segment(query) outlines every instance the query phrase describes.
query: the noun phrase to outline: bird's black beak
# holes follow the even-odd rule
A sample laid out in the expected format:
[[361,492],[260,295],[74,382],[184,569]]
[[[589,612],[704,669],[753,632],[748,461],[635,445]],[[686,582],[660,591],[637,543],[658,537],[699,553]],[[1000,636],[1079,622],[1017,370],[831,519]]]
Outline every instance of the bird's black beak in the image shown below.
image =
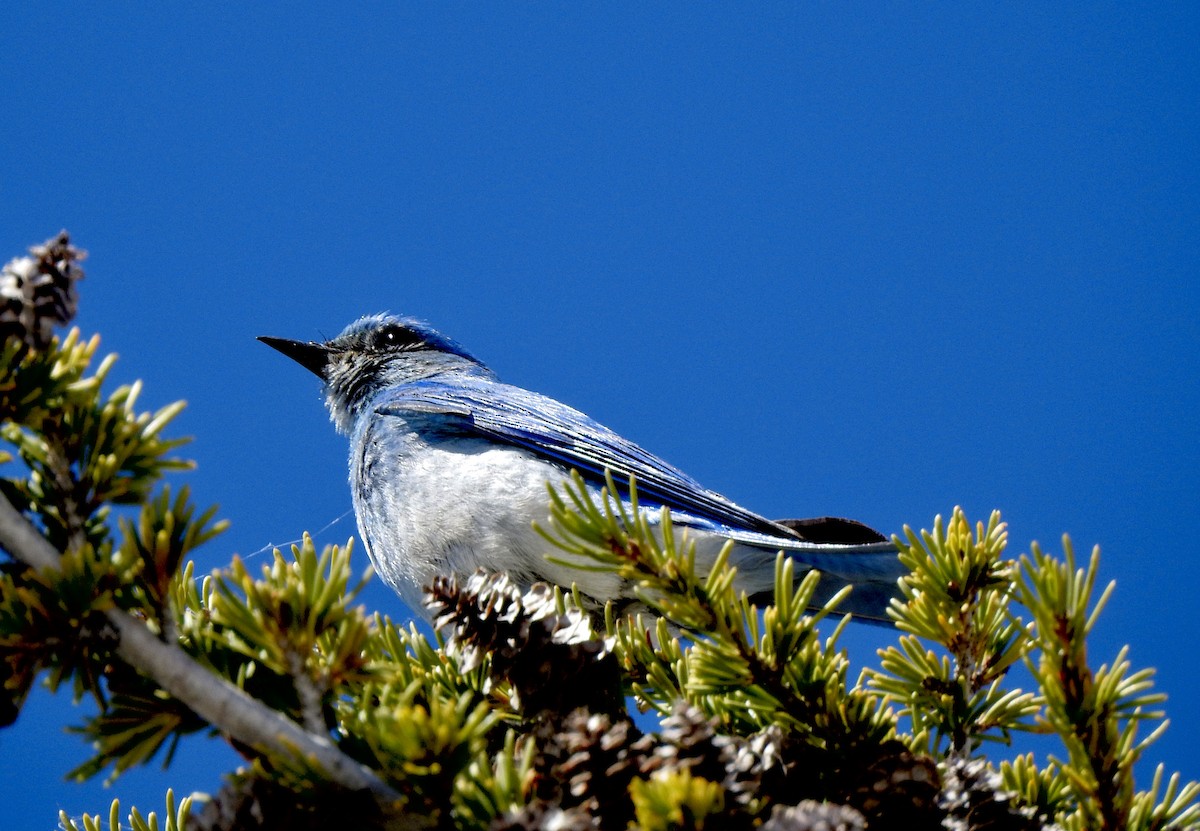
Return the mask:
[[292,359],[315,374],[325,381],[325,372],[331,350],[324,344],[315,342],[305,342],[265,336],[261,336],[257,339]]

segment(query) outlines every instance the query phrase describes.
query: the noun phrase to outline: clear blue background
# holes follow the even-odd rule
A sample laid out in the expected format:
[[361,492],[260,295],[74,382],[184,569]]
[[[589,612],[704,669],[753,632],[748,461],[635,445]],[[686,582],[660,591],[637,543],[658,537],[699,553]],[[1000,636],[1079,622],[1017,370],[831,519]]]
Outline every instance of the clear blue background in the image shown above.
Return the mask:
[[[313,377],[253,340],[261,334],[308,338],[334,334],[358,315],[386,309],[430,318],[512,381],[566,400],[674,462],[713,488],[769,516],[847,514],[894,533],[962,505],[977,520],[999,507],[1010,524],[1013,554],[1070,533],[1082,555],[1101,543],[1104,574],[1119,585],[1090,652],[1098,665],[1130,642],[1135,666],[1156,666],[1174,724],[1149,756],[1200,779],[1197,642],[1198,215],[1198,13],[1186,3],[968,10],[941,3],[914,12],[883,4],[536,4],[293,4],[267,8],[9,3],[0,8],[0,257],[9,258],[65,227],[90,254],[78,323],[122,356],[113,379],[146,381],[145,405],[191,402],[176,430],[195,436],[191,482],[199,502],[219,502],[233,529],[199,554],[202,570],[322,528],[320,542],[341,542],[355,532],[349,510],[344,444],[327,423]],[[16,726],[0,733],[0,786],[9,828],[52,828],[58,809],[106,813],[111,796],[159,810],[164,789],[215,791],[236,758],[217,741],[189,740],[171,770],[137,769],[106,791],[60,780],[88,751],[61,728],[82,714],[39,693]],[[845,641],[861,665],[885,636],[856,626]],[[397,601],[376,586],[367,602],[402,616]]]

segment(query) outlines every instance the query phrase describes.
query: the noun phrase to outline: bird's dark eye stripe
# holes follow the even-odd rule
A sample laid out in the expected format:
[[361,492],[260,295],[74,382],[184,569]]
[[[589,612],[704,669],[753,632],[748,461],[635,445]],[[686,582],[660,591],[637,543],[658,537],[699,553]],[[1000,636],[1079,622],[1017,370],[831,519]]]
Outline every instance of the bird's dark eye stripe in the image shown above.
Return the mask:
[[376,333],[374,345],[377,349],[386,350],[410,350],[422,348],[427,345],[424,339],[417,333],[410,329],[400,326],[389,326]]

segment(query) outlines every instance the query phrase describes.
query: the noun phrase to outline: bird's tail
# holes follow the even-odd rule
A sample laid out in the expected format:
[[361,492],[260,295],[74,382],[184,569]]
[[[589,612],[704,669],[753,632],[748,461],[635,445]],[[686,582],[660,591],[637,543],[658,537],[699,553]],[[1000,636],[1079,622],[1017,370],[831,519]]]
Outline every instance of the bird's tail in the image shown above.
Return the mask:
[[826,517],[809,520],[782,520],[776,522],[796,535],[796,540],[774,537],[769,540],[742,540],[735,548],[730,562],[738,568],[740,583],[756,602],[769,603],[774,587],[774,563],[780,549],[794,561],[797,582],[814,569],[822,574],[810,606],[814,610],[821,608],[833,595],[849,585],[852,592],[839,604],[838,611],[851,613],[859,620],[881,623],[891,623],[886,611],[892,598],[899,597],[898,580],[909,572],[899,560],[897,548],[882,535],[865,525],[851,520]]

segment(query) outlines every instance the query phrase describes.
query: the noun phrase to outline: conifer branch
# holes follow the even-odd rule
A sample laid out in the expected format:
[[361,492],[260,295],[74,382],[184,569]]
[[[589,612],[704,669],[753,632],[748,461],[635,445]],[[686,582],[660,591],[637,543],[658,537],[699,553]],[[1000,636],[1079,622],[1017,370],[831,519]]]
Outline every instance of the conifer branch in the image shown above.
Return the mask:
[[[303,754],[328,773],[331,780],[351,790],[367,790],[382,802],[397,802],[401,795],[365,767],[348,757],[322,736],[315,736],[284,716],[204,669],[177,647],[163,642],[143,624],[122,610],[110,609],[104,615],[118,635],[116,654],[132,666],[148,674],[164,689],[220,730],[248,745],[269,748],[280,754]],[[59,568],[60,554],[0,493],[0,547],[28,566],[41,570],[53,570]]]

